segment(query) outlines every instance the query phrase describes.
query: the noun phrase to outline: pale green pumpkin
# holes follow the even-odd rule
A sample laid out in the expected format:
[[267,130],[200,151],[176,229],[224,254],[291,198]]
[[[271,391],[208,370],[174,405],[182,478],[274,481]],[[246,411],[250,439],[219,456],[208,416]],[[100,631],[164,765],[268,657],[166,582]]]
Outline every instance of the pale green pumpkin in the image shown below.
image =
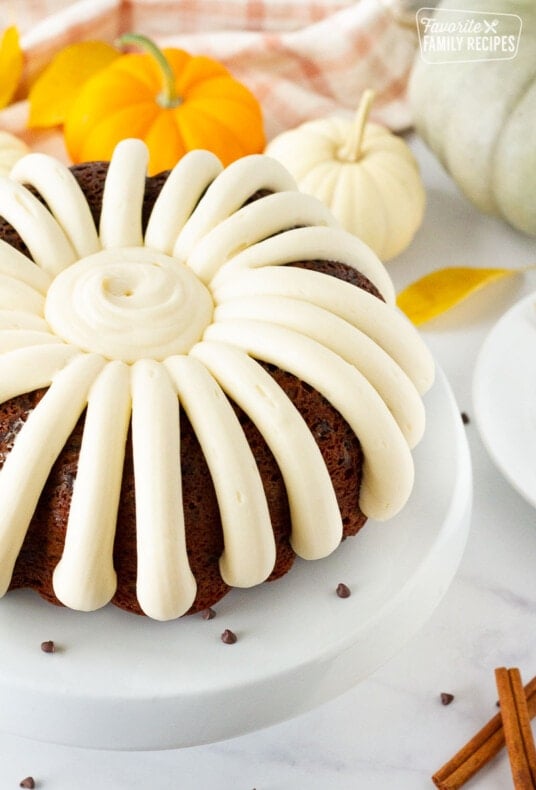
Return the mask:
[[522,31],[517,54],[510,60],[489,60],[477,62],[457,62],[454,56],[446,63],[427,63],[419,53],[411,76],[409,93],[417,131],[436,155],[464,193],[481,211],[501,216],[516,228],[530,235],[536,235],[536,2],[532,0],[472,0],[463,4],[456,0],[440,2],[438,9],[468,9],[457,13],[456,18],[471,19],[479,11],[500,14],[500,32],[515,34],[520,26],[516,17],[507,18],[504,14],[516,15],[522,19]]

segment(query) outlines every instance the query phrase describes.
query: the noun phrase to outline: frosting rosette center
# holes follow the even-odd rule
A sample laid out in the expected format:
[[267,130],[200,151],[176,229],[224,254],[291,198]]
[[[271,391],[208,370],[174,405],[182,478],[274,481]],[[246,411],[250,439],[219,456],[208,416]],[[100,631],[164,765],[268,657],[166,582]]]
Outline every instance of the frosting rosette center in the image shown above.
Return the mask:
[[45,306],[45,317],[53,332],[65,341],[87,352],[95,352],[107,358],[132,363],[142,358],[161,361],[171,355],[188,353],[194,344],[200,340],[213,315],[213,303],[209,291],[190,268],[168,255],[145,247],[132,247],[97,252],[78,261],[57,275],[48,290]]

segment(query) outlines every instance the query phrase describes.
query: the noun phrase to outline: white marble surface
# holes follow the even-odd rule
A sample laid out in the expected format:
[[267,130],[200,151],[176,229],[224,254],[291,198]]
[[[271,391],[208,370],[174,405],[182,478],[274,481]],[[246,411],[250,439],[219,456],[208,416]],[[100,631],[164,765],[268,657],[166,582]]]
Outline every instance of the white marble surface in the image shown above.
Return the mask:
[[[95,752],[38,743],[4,734],[0,736],[0,790],[18,787],[21,779],[31,774],[41,790],[151,790],[160,786],[187,790],[371,790],[418,790],[433,787],[429,776],[496,712],[493,669],[499,665],[519,666],[526,681],[536,673],[536,514],[496,471],[480,441],[473,419],[466,427],[474,468],[474,512],[470,537],[461,567],[445,598],[422,631],[387,664],[353,690],[307,715],[225,743],[168,752]],[[523,266],[536,262],[536,244],[492,218],[481,216],[466,202],[418,140],[412,143],[422,165],[430,199],[424,224],[412,246],[389,266],[398,288],[425,272],[446,265]],[[462,410],[472,417],[471,382],[475,359],[485,334],[502,313],[518,299],[536,289],[536,271],[491,285],[461,306],[426,326],[424,335],[447,374]],[[467,786],[479,790],[503,790],[511,785],[508,763],[504,753]],[[439,695],[442,690],[456,695],[450,707],[441,705]]]

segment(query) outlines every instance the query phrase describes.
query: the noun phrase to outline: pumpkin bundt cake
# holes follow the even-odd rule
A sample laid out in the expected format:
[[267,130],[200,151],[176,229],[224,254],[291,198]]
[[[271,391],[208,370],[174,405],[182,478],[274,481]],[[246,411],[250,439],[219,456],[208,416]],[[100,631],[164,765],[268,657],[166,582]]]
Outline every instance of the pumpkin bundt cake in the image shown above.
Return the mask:
[[110,163],[87,163],[69,169],[46,155],[33,153],[20,160],[0,185],[0,591],[30,586],[52,602],[88,612],[112,602],[124,609],[165,621],[211,606],[233,586],[250,587],[288,572],[296,555],[310,560],[325,557],[368,518],[386,520],[403,508],[413,484],[412,448],[425,428],[421,395],[433,382],[433,361],[416,331],[394,305],[393,286],[383,266],[364,244],[337,227],[328,210],[317,200],[299,192],[283,167],[264,155],[245,157],[225,168],[207,151],[192,151],[170,172],[146,178],[147,150],[138,139],[119,143]]

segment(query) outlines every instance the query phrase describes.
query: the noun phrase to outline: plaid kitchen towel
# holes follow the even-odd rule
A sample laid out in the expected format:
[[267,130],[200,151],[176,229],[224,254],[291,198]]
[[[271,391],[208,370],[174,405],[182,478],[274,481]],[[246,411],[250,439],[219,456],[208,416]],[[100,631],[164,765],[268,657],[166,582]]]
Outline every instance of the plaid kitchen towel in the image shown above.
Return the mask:
[[[123,32],[136,31],[152,37],[162,46],[177,46],[195,54],[206,54],[220,61],[257,96],[263,109],[267,138],[304,121],[334,112],[355,110],[363,90],[371,86],[377,95],[372,117],[397,131],[409,127],[411,120],[405,97],[406,84],[416,47],[416,34],[411,25],[402,24],[395,10],[398,0],[319,0],[312,2],[301,0],[77,0],[0,0],[0,28],[16,23],[22,32],[22,42],[26,57],[26,81],[30,81],[50,60],[55,52],[71,42],[96,38],[112,42]],[[0,114],[0,126],[17,132],[25,113],[23,108],[9,108]]]

